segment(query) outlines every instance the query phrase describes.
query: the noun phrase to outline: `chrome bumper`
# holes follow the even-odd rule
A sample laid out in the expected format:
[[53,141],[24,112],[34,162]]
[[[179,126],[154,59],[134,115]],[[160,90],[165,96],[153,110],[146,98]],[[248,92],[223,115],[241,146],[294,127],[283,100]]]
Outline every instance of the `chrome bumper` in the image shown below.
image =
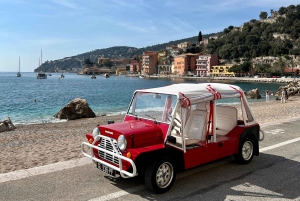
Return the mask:
[[[112,139],[108,137],[104,136],[100,135],[102,136],[97,135],[93,143],[91,144],[87,142],[82,142],[81,145],[81,150],[84,156],[85,156],[91,159],[96,162],[100,163],[109,167],[119,172],[122,178],[134,177],[137,176],[137,172],[135,163],[130,159],[124,156],[117,154],[94,145],[94,143],[100,139],[101,138],[103,138],[110,141],[112,145],[115,150],[117,149],[112,141]],[[94,156],[93,149],[96,149],[112,155],[117,158],[118,158],[119,162],[119,167],[113,165],[109,163],[99,159]],[[132,167],[132,172],[130,172],[123,170],[122,165],[122,160],[126,161],[130,163]],[[85,146],[89,147],[89,149],[90,153],[87,153],[84,149]]]

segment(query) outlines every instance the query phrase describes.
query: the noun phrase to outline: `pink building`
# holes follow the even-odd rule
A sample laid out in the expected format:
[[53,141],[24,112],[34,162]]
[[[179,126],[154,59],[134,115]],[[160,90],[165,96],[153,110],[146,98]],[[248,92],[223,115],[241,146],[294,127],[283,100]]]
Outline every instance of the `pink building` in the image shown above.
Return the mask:
[[218,55],[214,54],[210,54],[212,55],[199,55],[199,57],[196,61],[196,75],[199,76],[210,76],[210,72],[211,66],[217,65],[219,64],[218,59]]

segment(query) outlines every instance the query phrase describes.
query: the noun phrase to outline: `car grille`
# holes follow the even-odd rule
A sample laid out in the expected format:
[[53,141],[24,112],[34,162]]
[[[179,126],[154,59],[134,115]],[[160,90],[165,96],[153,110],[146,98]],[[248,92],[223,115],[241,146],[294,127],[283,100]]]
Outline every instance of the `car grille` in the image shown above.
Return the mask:
[[[102,138],[100,144],[97,146],[99,147],[106,150],[117,154],[122,155],[118,147],[117,142],[115,139],[112,139],[114,145],[117,150],[117,152],[115,152],[112,144],[110,140]],[[99,157],[111,162],[117,165],[119,165],[119,158],[116,157],[110,154],[99,150],[98,153]]]

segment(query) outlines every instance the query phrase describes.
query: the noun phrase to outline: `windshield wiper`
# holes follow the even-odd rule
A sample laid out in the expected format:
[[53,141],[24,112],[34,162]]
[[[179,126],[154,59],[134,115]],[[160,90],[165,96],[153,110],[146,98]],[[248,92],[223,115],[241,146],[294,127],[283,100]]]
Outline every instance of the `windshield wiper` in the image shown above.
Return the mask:
[[155,123],[157,124],[156,118],[153,117],[147,114],[144,115],[152,119],[154,119]]

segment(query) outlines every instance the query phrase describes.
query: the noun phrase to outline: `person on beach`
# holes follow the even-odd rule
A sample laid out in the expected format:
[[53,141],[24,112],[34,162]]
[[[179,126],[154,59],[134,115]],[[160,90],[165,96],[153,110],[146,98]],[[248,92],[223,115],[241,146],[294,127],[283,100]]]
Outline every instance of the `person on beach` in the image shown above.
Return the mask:
[[266,90],[266,102],[269,102],[269,90]]
[[281,93],[281,103],[286,103],[287,92],[286,89],[283,89]]

